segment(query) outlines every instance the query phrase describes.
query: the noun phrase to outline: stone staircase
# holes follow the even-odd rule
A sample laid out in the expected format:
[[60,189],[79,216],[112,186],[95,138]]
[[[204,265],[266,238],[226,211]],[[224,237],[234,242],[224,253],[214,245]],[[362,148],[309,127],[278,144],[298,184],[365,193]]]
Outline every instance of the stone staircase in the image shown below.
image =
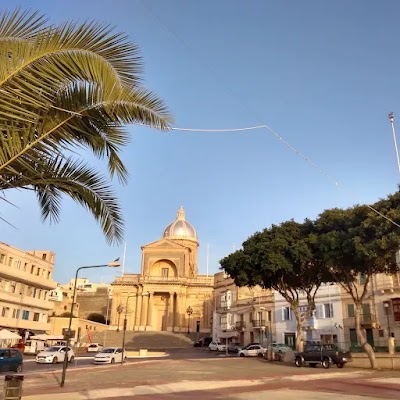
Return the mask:
[[[189,334],[166,332],[137,332],[127,331],[125,337],[125,348],[128,350],[146,349],[151,350],[162,350],[174,348],[185,348],[193,346],[193,343],[196,339],[197,334]],[[123,332],[109,331],[107,333],[105,346],[109,347],[116,346],[121,346],[122,342]],[[102,333],[100,338],[100,334],[98,342],[103,343],[104,333]]]

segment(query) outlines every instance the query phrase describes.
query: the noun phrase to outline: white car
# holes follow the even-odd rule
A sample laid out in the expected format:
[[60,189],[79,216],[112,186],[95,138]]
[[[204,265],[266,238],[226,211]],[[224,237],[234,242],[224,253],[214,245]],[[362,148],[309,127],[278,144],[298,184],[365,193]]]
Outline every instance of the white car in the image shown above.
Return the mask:
[[94,356],[94,364],[108,364],[121,363],[121,361],[126,359],[125,353],[122,348],[116,347],[107,347],[109,348],[105,348]]
[[97,343],[91,343],[87,348],[87,352],[95,352],[97,353],[102,351],[104,347],[101,344]]
[[254,356],[263,357],[265,352],[266,352],[266,349],[260,345],[251,345],[246,348],[239,351],[238,354],[241,357],[250,356]]
[[212,351],[218,351],[222,352],[226,350],[226,345],[219,342],[213,341],[209,344],[209,350]]
[[75,357],[73,350],[69,346],[68,351],[68,355],[67,352],[67,348],[64,346],[53,346],[38,353],[36,357],[36,363],[51,363],[56,364],[60,362],[64,362],[65,357],[67,356],[69,363],[73,361]]
[[281,343],[272,343],[268,348],[274,353],[281,353],[292,352],[293,350],[291,347],[285,344]]

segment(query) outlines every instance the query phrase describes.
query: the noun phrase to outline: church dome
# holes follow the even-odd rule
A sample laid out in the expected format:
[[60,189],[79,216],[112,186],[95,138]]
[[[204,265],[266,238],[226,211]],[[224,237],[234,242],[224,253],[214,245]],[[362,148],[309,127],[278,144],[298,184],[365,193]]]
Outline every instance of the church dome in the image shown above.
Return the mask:
[[164,231],[163,236],[164,238],[175,239],[183,239],[192,240],[197,242],[197,234],[195,229],[190,223],[186,221],[185,216],[185,212],[182,206],[178,209],[176,220],[167,226]]

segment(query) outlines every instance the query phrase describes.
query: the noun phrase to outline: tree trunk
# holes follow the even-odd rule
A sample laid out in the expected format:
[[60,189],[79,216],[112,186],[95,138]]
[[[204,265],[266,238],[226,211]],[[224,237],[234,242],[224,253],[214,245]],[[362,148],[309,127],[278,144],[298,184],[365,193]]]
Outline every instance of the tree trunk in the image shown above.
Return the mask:
[[303,343],[304,345],[303,338],[303,321],[302,314],[296,310],[293,310],[296,318],[297,324],[296,344],[296,351],[301,352],[303,351]]
[[363,328],[361,328],[362,303],[355,303],[355,322],[357,337],[359,342],[366,353],[370,361],[371,367],[373,369],[377,369],[377,364],[374,351],[371,345],[367,342],[367,338]]

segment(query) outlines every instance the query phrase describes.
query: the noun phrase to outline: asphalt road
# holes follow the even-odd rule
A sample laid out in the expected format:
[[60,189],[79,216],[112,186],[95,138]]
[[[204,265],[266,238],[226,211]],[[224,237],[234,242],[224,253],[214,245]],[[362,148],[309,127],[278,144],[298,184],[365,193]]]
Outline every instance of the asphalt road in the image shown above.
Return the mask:
[[[225,353],[213,352],[210,351],[206,348],[182,348],[178,349],[172,349],[168,350],[168,355],[164,357],[133,358],[129,358],[126,362],[128,364],[133,362],[137,363],[142,361],[151,360],[173,359],[177,360],[182,359],[209,359],[225,357]],[[24,373],[47,372],[62,371],[62,363],[56,364],[39,364],[35,362],[35,356],[24,356]],[[91,366],[94,368],[101,367],[93,364],[94,353],[92,354],[86,354],[79,356],[77,356],[72,364],[68,364],[68,369],[76,369]],[[230,357],[237,357],[237,354],[229,354]]]

